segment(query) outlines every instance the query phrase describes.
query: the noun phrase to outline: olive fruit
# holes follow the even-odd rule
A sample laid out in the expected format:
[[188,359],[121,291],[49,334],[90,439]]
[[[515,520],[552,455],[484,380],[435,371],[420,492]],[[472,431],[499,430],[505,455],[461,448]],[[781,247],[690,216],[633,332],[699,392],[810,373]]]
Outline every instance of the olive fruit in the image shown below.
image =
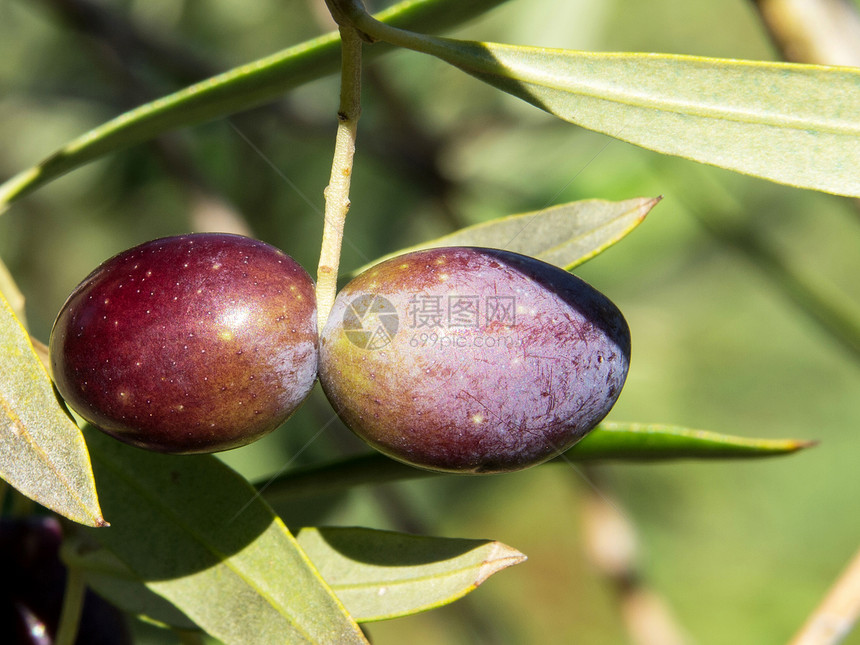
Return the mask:
[[321,336],[319,376],[322,387],[344,423],[367,443],[390,457],[421,468],[451,472],[491,473],[518,470],[550,459],[582,438],[609,412],[620,393],[628,371],[630,348],[629,328],[617,307],[601,293],[566,271],[530,257],[495,249],[456,247],[417,251],[380,263],[353,279],[339,294]]
[[50,351],[53,376],[59,393],[83,418],[121,441],[144,448],[167,453],[201,453],[230,449],[252,442],[281,424],[305,399],[315,382],[318,358],[314,282],[297,262],[271,245],[233,234],[191,234],[155,240],[127,250],[103,263],[76,288],[60,310],[51,334]]
[[[53,516],[1,517],[0,520],[0,592],[0,641],[7,645],[48,645],[54,643],[61,613],[66,584],[67,571],[60,558],[60,549],[63,536],[60,522]],[[75,645],[129,645],[132,641],[126,620],[122,612],[89,589],[86,590]]]

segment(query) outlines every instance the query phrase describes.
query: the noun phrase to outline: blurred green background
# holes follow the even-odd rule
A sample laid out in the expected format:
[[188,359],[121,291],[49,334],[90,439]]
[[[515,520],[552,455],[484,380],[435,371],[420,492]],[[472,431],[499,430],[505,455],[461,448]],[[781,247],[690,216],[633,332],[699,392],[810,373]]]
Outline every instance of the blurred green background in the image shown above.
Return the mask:
[[[665,199],[632,235],[576,272],[616,301],[630,323],[635,348],[628,383],[610,419],[674,424],[748,436],[818,439],[821,445],[801,454],[764,461],[651,465],[609,464],[580,469],[551,465],[512,475],[481,478],[442,478],[369,489],[281,509],[289,524],[355,524],[448,536],[498,539],[528,554],[528,562],[501,573],[465,599],[441,610],[367,627],[375,643],[628,643],[617,588],[585,553],[589,501],[608,500],[636,527],[638,573],[644,585],[660,596],[689,643],[784,643],[796,632],[860,544],[860,374],[858,356],[828,334],[749,254],[708,231],[717,223],[741,224],[842,302],[860,304],[860,209],[850,200],[784,187],[656,154],[568,125],[434,60],[400,51],[368,65],[343,263],[344,272],[388,252],[475,222],[573,200],[663,195]],[[54,316],[71,289],[103,259],[147,239],[193,230],[243,226],[315,271],[339,90],[333,76],[301,88],[279,103],[169,135],[100,160],[26,197],[0,218],[0,254],[25,294],[31,332],[46,342]],[[66,141],[127,109],[229,67],[255,59],[329,29],[323,3],[310,0],[90,0],[0,0],[0,180],[28,167]],[[453,33],[458,37],[573,49],[665,52],[752,59],[779,59],[750,1],[513,0]],[[286,469],[363,451],[318,391],[283,428],[259,443],[223,455],[224,460],[252,479],[264,479]],[[135,628],[141,643],[173,642],[174,636],[140,623]],[[860,644],[857,630],[844,643]]]

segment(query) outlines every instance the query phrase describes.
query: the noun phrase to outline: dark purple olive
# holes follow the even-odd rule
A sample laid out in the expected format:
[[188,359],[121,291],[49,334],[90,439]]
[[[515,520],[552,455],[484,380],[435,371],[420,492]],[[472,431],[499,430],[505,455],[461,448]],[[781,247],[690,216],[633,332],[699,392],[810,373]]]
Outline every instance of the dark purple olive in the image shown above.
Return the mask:
[[283,423],[308,395],[315,381],[318,361],[314,282],[296,261],[272,246],[240,236],[224,234],[194,234],[151,241],[121,253],[101,265],[75,289],[62,308],[51,332],[50,351],[53,375],[60,394],[83,418],[120,440],[143,448],[170,453],[201,453],[231,449],[254,441]]
[[[54,517],[0,518],[0,626],[0,641],[5,645],[51,645],[54,641],[59,623],[66,583],[66,568],[58,557],[63,534],[59,523]],[[115,607],[88,589],[85,595],[75,645],[130,645],[131,637],[124,614]]]
[[500,250],[462,247],[417,251],[381,263],[351,281],[338,295],[320,341],[320,382],[344,424],[372,446],[391,457],[421,468],[453,472],[490,473],[517,470],[545,461],[573,445],[606,416],[620,394],[629,366],[630,338],[626,321],[613,303],[583,281],[561,269],[529,257]]

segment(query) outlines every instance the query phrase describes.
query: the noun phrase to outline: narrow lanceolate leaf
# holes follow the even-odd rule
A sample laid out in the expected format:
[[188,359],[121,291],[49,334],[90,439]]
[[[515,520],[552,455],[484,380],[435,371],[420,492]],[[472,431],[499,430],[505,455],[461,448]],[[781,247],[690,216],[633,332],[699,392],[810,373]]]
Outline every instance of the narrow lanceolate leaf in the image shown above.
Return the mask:
[[93,526],[105,526],[100,508],[87,449],[80,431],[58,402],[50,380],[34,351],[27,334],[16,318],[4,297],[0,293],[0,369],[3,375],[0,379],[0,477],[22,493],[46,507],[74,521]]
[[460,41],[417,35],[382,25],[365,16],[357,21],[362,30],[386,42],[431,54],[500,89],[521,98],[565,120],[662,153],[680,156],[785,184],[856,197],[860,195],[860,68],[745,61],[661,54],[585,52]]
[[[453,602],[476,588],[494,573],[525,560],[523,554],[497,541],[424,537],[361,528],[303,528],[296,537],[297,541],[355,620],[359,622],[376,621],[415,613]],[[128,613],[174,627],[192,629],[197,626],[175,607],[149,589],[144,581],[108,550],[92,543],[86,535],[65,540],[62,553],[65,562],[84,571],[88,585]]]
[[[817,442],[792,439],[756,439],[665,425],[604,422],[573,447],[549,463],[559,463],[583,461],[661,461],[681,459],[727,459],[764,458],[789,454],[813,446]],[[284,502],[294,498],[335,493],[353,487],[437,476],[441,473],[414,468],[376,453],[369,454],[287,472],[274,480],[266,482],[265,497],[274,503]]]
[[504,217],[468,227],[442,237],[390,254],[355,271],[358,275],[378,262],[419,249],[458,246],[478,246],[508,250],[537,258],[554,265],[570,270],[597,255],[617,242],[633,230],[662,198],[637,198],[620,202],[600,200],[585,200],[554,206],[537,211]]
[[565,453],[564,458],[574,461],[604,460],[657,461],[677,459],[725,459],[770,457],[793,453],[817,444],[813,441],[790,439],[766,439],[742,437],[667,425],[605,422],[596,430]]
[[126,446],[90,428],[87,433],[102,501],[113,522],[110,528],[92,532],[91,536],[119,558],[150,590],[171,603],[189,619],[223,643],[249,645],[276,643],[365,643],[363,635],[281,521],[245,480],[212,456],[168,456]]
[[296,535],[299,543],[355,619],[361,622],[377,621],[411,614],[448,604],[474,590],[492,574],[527,559],[522,553],[501,543],[487,540],[432,538],[359,528],[305,528]]
[[[232,69],[124,113],[63,146],[38,164],[19,173],[0,186],[0,214],[13,201],[73,169],[113,151],[151,139],[166,131],[214,119],[245,110],[275,99],[288,90],[336,71],[340,62],[340,42],[338,33],[333,32],[247,64]],[[435,31],[449,28],[483,13],[507,0],[473,0],[467,3],[456,0],[405,0],[377,14],[378,19],[402,27]],[[383,53],[390,48],[377,46],[368,50],[369,57]]]

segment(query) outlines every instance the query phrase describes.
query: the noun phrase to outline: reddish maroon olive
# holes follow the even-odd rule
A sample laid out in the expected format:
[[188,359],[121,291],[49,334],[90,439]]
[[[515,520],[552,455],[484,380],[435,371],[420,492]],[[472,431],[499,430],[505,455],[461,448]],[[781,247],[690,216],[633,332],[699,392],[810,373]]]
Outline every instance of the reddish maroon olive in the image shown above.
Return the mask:
[[201,453],[231,449],[254,441],[283,423],[305,399],[315,382],[318,358],[314,283],[301,266],[281,251],[260,241],[229,234],[193,234],[155,240],[127,250],[102,264],[75,289],[61,309],[52,329],[50,348],[53,375],[60,395],[85,419],[119,440],[144,448],[168,453]]
[[517,470],[540,463],[562,452],[591,431],[613,406],[625,382],[630,357],[630,331],[620,311],[609,299],[569,272],[529,257],[495,249],[459,247],[417,251],[381,263],[355,278],[339,293],[320,339],[320,383],[342,420],[359,436],[386,455],[421,468],[451,472],[488,473]]

